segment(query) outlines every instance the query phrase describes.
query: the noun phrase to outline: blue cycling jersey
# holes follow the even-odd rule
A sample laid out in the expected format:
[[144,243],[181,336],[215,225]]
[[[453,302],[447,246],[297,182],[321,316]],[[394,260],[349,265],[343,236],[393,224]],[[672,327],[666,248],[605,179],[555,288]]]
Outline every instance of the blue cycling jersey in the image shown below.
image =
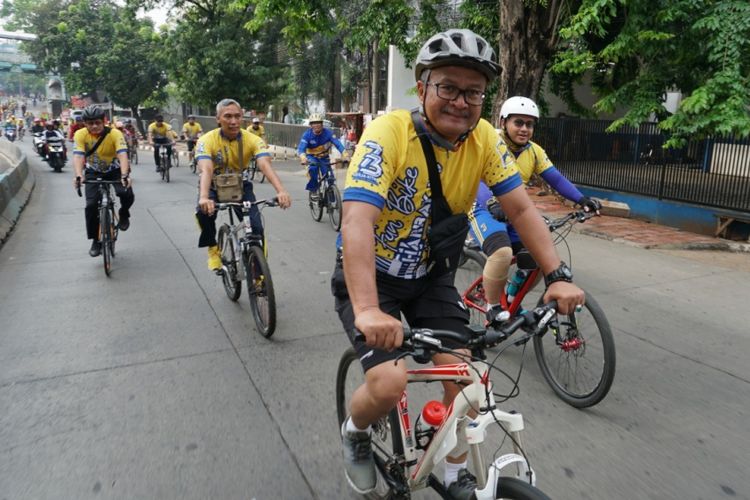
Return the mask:
[[337,138],[333,136],[333,132],[329,129],[323,128],[320,134],[317,135],[309,128],[302,136],[297,149],[299,155],[306,154],[304,155],[313,156],[317,158],[327,158],[332,145],[336,147],[339,152],[344,153],[344,146]]

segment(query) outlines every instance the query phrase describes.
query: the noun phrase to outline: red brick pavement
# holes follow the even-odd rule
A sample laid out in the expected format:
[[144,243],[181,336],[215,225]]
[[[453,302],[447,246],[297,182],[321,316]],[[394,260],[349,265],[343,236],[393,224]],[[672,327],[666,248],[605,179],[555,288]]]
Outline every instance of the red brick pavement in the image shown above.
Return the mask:
[[[610,240],[645,248],[700,249],[750,251],[749,245],[693,233],[670,227],[634,219],[611,216],[601,216],[590,219],[582,224],[575,224],[574,228],[577,232]],[[538,196],[539,188],[528,188],[528,192],[532,200],[540,211],[547,215],[555,217],[563,215],[573,210],[569,202],[567,207],[554,196]]]

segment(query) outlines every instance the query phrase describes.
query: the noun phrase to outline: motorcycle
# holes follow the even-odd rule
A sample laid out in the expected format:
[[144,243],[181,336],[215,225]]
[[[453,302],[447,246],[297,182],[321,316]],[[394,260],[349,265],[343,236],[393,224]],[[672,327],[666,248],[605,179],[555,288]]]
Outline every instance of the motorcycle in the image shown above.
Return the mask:
[[51,168],[56,172],[61,172],[61,171],[65,164],[64,139],[47,139],[47,155],[46,160]]
[[16,130],[13,128],[6,128],[5,131],[5,136],[9,141],[14,142],[16,138]]
[[44,132],[34,132],[33,135],[33,145],[35,150],[40,157],[44,157],[44,147],[45,145]]

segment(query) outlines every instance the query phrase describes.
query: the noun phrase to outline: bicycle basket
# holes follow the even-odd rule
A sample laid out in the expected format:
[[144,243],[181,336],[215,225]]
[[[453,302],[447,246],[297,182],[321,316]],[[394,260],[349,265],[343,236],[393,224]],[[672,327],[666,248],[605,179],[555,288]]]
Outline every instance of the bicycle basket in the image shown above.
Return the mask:
[[241,174],[237,173],[218,174],[214,176],[214,187],[217,194],[217,198],[219,202],[237,202],[241,201],[243,193],[243,184]]

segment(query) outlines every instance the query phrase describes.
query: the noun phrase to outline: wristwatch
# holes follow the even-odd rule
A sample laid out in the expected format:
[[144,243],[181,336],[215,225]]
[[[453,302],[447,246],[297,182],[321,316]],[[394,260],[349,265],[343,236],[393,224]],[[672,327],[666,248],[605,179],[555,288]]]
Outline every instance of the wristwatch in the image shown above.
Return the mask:
[[565,262],[561,261],[560,266],[548,274],[544,276],[545,286],[548,287],[554,282],[563,281],[570,283],[573,281],[573,277],[572,272]]

